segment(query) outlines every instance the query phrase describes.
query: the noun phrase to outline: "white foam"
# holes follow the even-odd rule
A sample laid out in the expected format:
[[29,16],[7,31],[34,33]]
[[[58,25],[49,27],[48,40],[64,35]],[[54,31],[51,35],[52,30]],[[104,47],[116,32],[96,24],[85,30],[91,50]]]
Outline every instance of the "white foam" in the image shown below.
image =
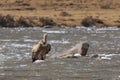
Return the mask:
[[1,50],[2,50],[1,46],[0,49]]
[[54,62],[51,64],[66,64],[66,62]]
[[111,38],[116,38],[114,39],[120,38],[120,36],[116,36]]
[[48,33],[65,33],[65,31],[55,31],[43,30],[43,32]]
[[4,67],[0,67],[0,69],[4,69]]
[[26,67],[28,65],[20,65],[20,67]]
[[111,58],[104,56],[106,57],[101,57],[101,59],[107,60],[111,60]]
[[14,47],[26,47],[30,48],[32,47],[28,44],[20,44],[12,43],[11,46]]
[[99,54],[100,57],[101,55],[101,59],[111,60],[113,56],[120,56],[120,54]]
[[24,58],[19,54],[14,55],[19,59],[17,60],[22,60]]
[[5,61],[6,59],[5,55],[1,54],[0,55],[0,61]]
[[33,63],[39,63],[46,62],[44,60],[37,60]]
[[11,53],[11,55],[7,55],[5,56],[6,60],[17,59],[18,60],[22,60],[23,58],[24,57],[20,54],[15,53]]
[[67,40],[62,39],[64,40],[59,41],[61,40],[54,40],[48,41],[51,43],[55,43],[66,44],[71,43]]
[[27,28],[29,29],[32,30],[30,29],[37,30],[42,30],[42,28],[36,26],[36,27],[31,28]]
[[120,75],[117,77],[120,78]]
[[75,53],[74,56],[76,57],[80,57],[81,56],[80,53]]
[[26,56],[30,55],[30,53],[25,53]]
[[99,28],[96,30],[119,30],[119,28],[115,27],[108,27],[104,28]]
[[97,28],[94,26],[92,27],[87,27],[89,28],[83,27],[78,27],[76,28],[80,30],[81,29],[85,31],[88,31],[88,33],[93,33],[91,32],[100,33],[105,33],[107,31],[115,30],[113,31],[118,30],[120,30],[119,28],[115,27],[107,27],[101,28]]
[[25,39],[24,42],[37,42],[39,40],[37,40]]
[[4,76],[6,74],[4,73],[0,73],[1,76]]
[[116,56],[120,56],[120,54],[98,54],[101,56],[105,56],[109,57]]
[[8,42],[11,41],[20,41],[16,39],[0,39],[0,41]]

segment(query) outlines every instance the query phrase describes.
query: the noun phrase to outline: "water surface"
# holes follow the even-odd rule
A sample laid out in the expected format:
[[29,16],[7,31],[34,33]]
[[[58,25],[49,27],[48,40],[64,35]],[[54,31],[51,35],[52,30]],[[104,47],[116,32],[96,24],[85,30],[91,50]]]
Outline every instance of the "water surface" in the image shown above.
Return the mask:
[[[40,28],[34,27],[36,28],[0,28],[0,80],[120,80],[120,29],[118,28],[113,27],[105,28],[98,28],[94,29],[81,27],[80,29],[79,27],[73,28],[57,28],[59,27],[51,28]],[[88,54],[88,56],[90,56],[94,54],[98,54],[102,56],[102,60],[97,60],[86,57],[63,59],[49,59],[49,56],[53,54],[58,54],[72,47],[76,44],[80,42],[78,41],[85,41],[89,42],[90,46]],[[41,39],[44,33],[48,33],[48,42],[52,45],[52,49],[47,57],[46,61],[41,63],[32,63],[31,56],[31,49],[34,43],[35,43]]]

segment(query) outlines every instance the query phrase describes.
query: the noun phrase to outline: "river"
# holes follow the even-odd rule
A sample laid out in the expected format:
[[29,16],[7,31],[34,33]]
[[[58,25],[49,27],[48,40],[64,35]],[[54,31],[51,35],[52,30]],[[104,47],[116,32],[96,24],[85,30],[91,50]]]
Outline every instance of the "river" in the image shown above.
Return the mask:
[[[113,27],[103,28],[90,28],[80,27],[72,28],[68,27],[62,28],[57,27],[49,28],[41,28],[35,27],[33,28],[0,28],[0,80],[120,80],[120,28]],[[88,52],[88,56],[92,55],[97,54],[101,56],[101,60],[92,59],[88,57],[71,58],[61,59],[50,59],[49,57],[53,54],[58,54],[72,47],[76,44],[80,42],[81,41],[87,41],[90,45],[89,51]],[[41,39],[44,33],[48,33],[48,43],[50,43],[52,47],[52,48],[48,55],[47,54],[47,58],[44,62],[38,63],[32,63],[31,56],[31,49],[33,45],[34,44]]]

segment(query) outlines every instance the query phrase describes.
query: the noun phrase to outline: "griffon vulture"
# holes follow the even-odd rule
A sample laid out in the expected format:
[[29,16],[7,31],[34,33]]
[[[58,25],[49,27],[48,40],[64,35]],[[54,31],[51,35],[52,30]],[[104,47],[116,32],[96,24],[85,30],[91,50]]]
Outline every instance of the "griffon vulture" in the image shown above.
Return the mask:
[[51,45],[49,44],[47,44],[47,34],[44,34],[43,37],[43,39],[39,41],[39,42],[34,45],[33,44],[32,53],[32,62],[33,62],[37,60],[44,60],[46,56],[47,53],[48,55],[48,53],[51,49]]

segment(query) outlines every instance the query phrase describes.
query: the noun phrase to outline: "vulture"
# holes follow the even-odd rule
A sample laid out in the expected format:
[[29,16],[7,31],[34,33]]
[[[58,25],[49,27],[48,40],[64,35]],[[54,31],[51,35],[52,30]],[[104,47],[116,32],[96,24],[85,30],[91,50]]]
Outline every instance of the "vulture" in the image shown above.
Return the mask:
[[48,53],[51,49],[51,45],[49,44],[47,44],[47,34],[44,34],[43,37],[43,39],[39,41],[34,45],[33,44],[32,51],[32,62],[35,62],[37,60],[44,60],[46,58],[46,54],[48,54]]
[[65,58],[74,57],[75,54],[78,53],[82,56],[86,56],[89,48],[89,44],[86,42],[81,42],[75,45],[75,46],[71,48],[66,51],[65,51],[61,54],[57,56],[60,58]]

